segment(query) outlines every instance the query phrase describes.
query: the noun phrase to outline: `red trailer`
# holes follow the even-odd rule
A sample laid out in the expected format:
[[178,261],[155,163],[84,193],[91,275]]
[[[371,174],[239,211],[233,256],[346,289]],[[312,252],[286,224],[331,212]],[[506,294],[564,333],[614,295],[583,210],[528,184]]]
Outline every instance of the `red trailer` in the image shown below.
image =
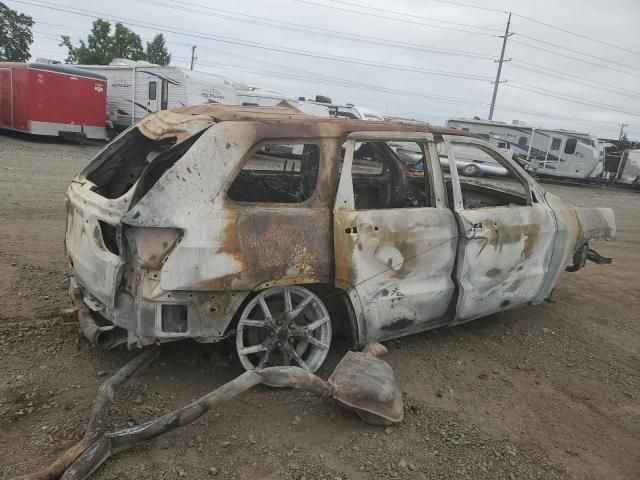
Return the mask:
[[106,77],[97,74],[65,65],[53,64],[21,63],[0,62],[0,128],[15,130],[31,134],[83,138],[106,139],[105,119],[106,115]]

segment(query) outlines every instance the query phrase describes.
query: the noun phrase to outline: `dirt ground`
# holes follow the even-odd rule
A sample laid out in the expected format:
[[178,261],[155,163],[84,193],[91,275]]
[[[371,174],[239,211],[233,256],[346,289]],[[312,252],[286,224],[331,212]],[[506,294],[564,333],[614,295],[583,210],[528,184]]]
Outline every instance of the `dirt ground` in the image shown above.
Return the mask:
[[[640,249],[640,194],[620,189],[548,185],[548,189],[580,205],[613,207],[619,228],[616,241],[595,245],[600,254],[615,257],[613,266],[589,265],[580,272],[562,275],[552,303],[517,309],[451,329],[441,329],[389,342],[387,361],[394,367],[404,393],[406,420],[394,428],[370,427],[334,404],[300,392],[259,387],[196,423],[114,457],[96,472],[95,479],[253,478],[317,479],[437,478],[456,479],[640,479],[640,283],[637,272]],[[67,306],[68,271],[63,246],[65,222],[64,193],[70,179],[98,150],[98,146],[82,146],[0,134],[0,474],[3,479],[40,468],[81,437],[98,385],[134,354],[122,348],[112,352],[98,352],[79,337],[75,323],[65,323],[59,312]],[[152,367],[117,393],[110,427],[134,425],[189,402],[242,372],[230,343],[212,346],[185,342],[168,345]]]

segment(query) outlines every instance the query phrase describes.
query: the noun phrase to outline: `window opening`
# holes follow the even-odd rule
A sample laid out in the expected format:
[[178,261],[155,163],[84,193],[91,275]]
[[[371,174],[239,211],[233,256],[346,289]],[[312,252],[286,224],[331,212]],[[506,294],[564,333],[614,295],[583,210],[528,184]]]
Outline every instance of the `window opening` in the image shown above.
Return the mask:
[[314,193],[316,186],[320,161],[320,146],[315,144],[274,144],[262,145],[250,155],[242,169],[232,184],[228,192],[228,198],[233,201],[259,203],[300,203],[309,199]]

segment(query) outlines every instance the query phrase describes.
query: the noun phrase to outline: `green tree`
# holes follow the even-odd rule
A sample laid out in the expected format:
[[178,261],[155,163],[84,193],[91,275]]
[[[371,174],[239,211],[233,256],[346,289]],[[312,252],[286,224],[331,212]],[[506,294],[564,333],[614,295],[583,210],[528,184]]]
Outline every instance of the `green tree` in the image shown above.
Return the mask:
[[155,36],[151,42],[147,42],[146,47],[146,57],[149,62],[165,66],[170,64],[171,59],[171,55],[168,50],[166,46],[164,37],[162,33],[160,33]]
[[29,47],[33,41],[33,36],[31,28],[35,23],[30,16],[19,13],[0,2],[0,61],[26,61],[31,57]]
[[107,65],[115,58],[126,58],[132,60],[142,60],[146,59],[140,36],[120,23],[116,23],[114,33],[111,35],[111,23],[105,20],[99,19],[93,22],[92,29],[86,40],[80,40],[78,47],[72,44],[69,36],[62,36],[61,46],[67,46],[68,52],[66,63]]
[[69,36],[61,36],[62,39],[61,46],[66,46],[68,50],[67,63],[107,65],[112,59],[111,52],[112,38],[110,37],[111,25],[108,21],[100,19],[94,21],[91,32],[87,37],[87,41],[79,40],[79,46],[75,47],[71,42]]
[[112,58],[126,58],[132,60],[145,60],[146,56],[144,52],[140,36],[120,23],[116,23],[114,35],[112,38],[112,51],[111,49]]

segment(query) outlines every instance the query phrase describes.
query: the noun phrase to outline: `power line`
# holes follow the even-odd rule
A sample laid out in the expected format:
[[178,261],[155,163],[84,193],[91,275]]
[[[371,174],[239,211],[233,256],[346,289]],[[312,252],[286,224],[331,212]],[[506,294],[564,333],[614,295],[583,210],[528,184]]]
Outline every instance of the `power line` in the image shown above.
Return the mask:
[[[516,16],[525,20],[539,24],[572,35],[597,43],[613,48],[628,52],[636,55],[640,55],[639,51],[634,50],[604,41],[593,37],[569,30],[565,28],[538,20],[534,18],[515,12],[513,12],[513,16]],[[496,9],[449,0],[434,0],[436,2],[477,9],[499,13],[506,14],[511,13],[508,11]]]
[[378,92],[387,93],[392,93],[442,101],[450,103],[480,106],[488,105],[487,103],[471,99],[453,97],[417,92],[409,92],[404,90],[367,84],[333,77],[310,74],[306,75],[304,74],[286,71],[262,71],[241,66],[217,62],[213,64],[206,62],[200,62],[201,65],[216,67],[221,65],[234,69],[239,69],[256,73],[266,74],[272,76],[285,79],[294,79],[314,82],[359,89],[365,89]]
[[[355,88],[368,87],[372,87],[379,91],[402,94],[453,102],[479,106],[488,104],[485,102],[481,102],[471,99],[465,99],[435,95],[426,94],[419,92],[410,92],[397,89],[391,89],[384,87],[373,86],[350,81],[340,80],[342,82],[341,86],[350,86]],[[262,45],[252,45],[253,42],[245,42],[234,39],[230,40],[227,38],[220,39],[219,36],[203,34],[199,32],[194,32],[186,30],[180,31],[172,29],[148,22],[140,22],[140,23],[124,20],[123,23],[127,23],[145,28],[152,28],[147,25],[153,25],[153,28],[160,28],[176,34],[201,38],[214,41],[220,41],[228,43],[273,50],[273,48]],[[20,0],[12,0],[20,3],[24,3],[32,5],[94,18],[98,16],[117,18],[109,15],[101,15],[97,13],[81,9],[75,9],[91,14],[81,13],[54,6],[41,5],[26,1]],[[556,118],[575,123],[584,123],[571,118],[546,115],[539,112],[532,112],[516,109],[512,107],[499,105],[495,107],[502,110],[512,111],[551,118]],[[291,70],[291,67],[285,66],[279,66],[285,69]],[[340,57],[335,57],[328,60],[338,60]],[[454,72],[435,72],[438,73],[456,73]],[[286,50],[277,48],[276,51],[281,51]],[[285,53],[292,53],[292,51],[285,51]],[[388,67],[395,68],[395,67],[387,64]],[[190,32],[192,33],[184,33],[184,31]]]
[[181,8],[182,10],[209,16],[270,27],[283,30],[294,31],[330,38],[340,39],[369,44],[374,44],[396,48],[430,52],[439,54],[489,60],[493,60],[493,56],[477,52],[459,50],[387,39],[384,38],[338,31],[324,28],[305,25],[260,17],[216,8],[212,13],[210,8],[189,2],[175,0],[172,4],[162,3],[156,0],[135,0],[141,3],[150,4],[175,9],[175,4],[195,6],[208,11]]
[[[334,85],[354,89],[396,94],[407,96],[432,99],[434,97],[427,94],[420,93],[361,84],[353,84],[350,82],[335,82],[328,80],[300,75],[292,75],[281,72],[273,71],[262,71],[250,68],[220,63],[212,64],[202,62],[200,64],[218,67],[223,66],[233,69],[290,80],[301,80],[307,82]],[[509,106],[496,105],[495,109],[516,113],[520,113],[543,118],[559,120],[566,122],[595,128],[612,130],[614,127],[602,123],[542,113],[528,110],[524,110]],[[436,97],[437,100],[456,104],[478,106],[478,107],[490,105],[488,103],[469,101],[466,99],[458,99],[454,97]]]
[[610,66],[597,63],[584,59],[564,54],[547,49],[537,46],[518,41],[519,40],[512,40],[512,44],[513,43],[519,44],[527,47],[532,48],[538,51],[542,51],[566,58],[567,58],[595,66],[615,71],[639,78],[640,78],[640,74],[633,73]]
[[[620,66],[634,70],[640,71],[640,68],[629,66],[629,65],[611,60],[605,57],[601,57],[587,53],[577,50],[569,48],[565,46],[539,39],[535,37],[529,36],[521,33],[517,33],[520,37],[538,42],[547,45],[559,48],[566,51],[579,54],[591,58],[611,63]],[[538,48],[537,46],[532,48]]]
[[[521,37],[551,46],[599,60],[636,70],[640,69],[603,57],[596,56],[589,53],[573,49],[524,34],[518,33]],[[591,37],[564,29],[532,18],[524,15],[513,13],[514,15],[527,20],[574,35],[599,43],[635,54],[640,56],[639,52],[598,40]],[[421,16],[409,13],[386,9],[378,8],[342,0],[325,0],[335,3],[349,5],[385,13],[424,19],[432,21],[440,21],[450,23],[456,23]],[[441,0],[434,0],[443,3],[473,8],[508,14],[510,12],[451,1]],[[457,24],[463,26],[488,30],[501,31],[498,29],[467,24]],[[307,0],[293,0],[301,3],[305,3],[330,8],[335,8],[328,5],[323,5]],[[359,13],[365,15],[370,15],[368,12],[348,10],[354,13]]]
[[[37,23],[38,27],[43,25],[53,27],[57,29],[61,28],[66,29],[75,30],[85,35],[91,34],[91,30],[86,28],[82,28],[74,26],[64,25],[38,21]],[[190,47],[193,45],[187,42],[179,42],[165,39],[166,43],[183,46]],[[141,39],[145,41],[150,41],[153,39],[150,37],[145,37],[141,36]],[[50,32],[40,32],[49,35],[57,35]],[[58,35],[56,39],[59,41],[61,37]]]
[[[324,0],[334,3],[356,7],[385,13],[389,13],[400,16],[404,16],[423,20],[440,22],[453,25],[478,29],[485,30],[493,30],[497,32],[502,31],[499,29],[477,25],[461,23],[430,17],[426,17],[410,13],[391,10],[373,7],[369,5],[364,5],[357,3],[350,2],[342,0]],[[310,3],[314,5],[327,7],[328,8],[335,8],[328,5],[323,5],[312,2],[305,1],[303,3]]]
[[559,99],[570,102],[616,112],[636,116],[640,116],[640,112],[629,110],[618,106],[597,102],[592,102],[573,96],[559,92],[556,92],[538,87],[516,82],[508,82],[506,86],[537,94]]
[[[488,106],[487,102],[455,97],[437,96],[423,93],[385,87],[342,79],[323,74],[319,74],[296,68],[292,69],[286,66],[246,56],[239,56],[233,53],[210,49],[212,51],[228,56],[246,59],[252,63],[261,63],[276,67],[277,71],[258,71],[246,67],[230,66],[232,68],[266,74],[279,78],[290,79],[294,78],[319,83],[329,84],[362,90],[366,90],[424,98],[433,98],[450,103],[463,104],[478,106]],[[564,121],[596,128],[605,128],[610,129],[617,126],[617,122],[597,121],[567,117],[522,109],[507,105],[496,105],[496,109],[518,113],[522,113],[534,116]],[[217,67],[223,63],[209,64],[204,61],[200,64]],[[283,69],[293,70],[300,73],[293,74]]]
[[[142,22],[163,30],[178,34],[238,45],[296,55],[358,65],[362,65],[385,69],[398,70],[422,74],[477,81],[490,82],[491,78],[479,75],[460,72],[455,72],[415,68],[407,65],[391,64],[324,54],[306,50],[291,49],[262,43],[245,41],[233,38],[181,29],[173,29],[148,22]],[[84,12],[88,12],[92,15],[79,13],[56,6],[47,6],[43,7],[86,16],[106,18],[115,18],[125,23],[145,28],[149,27],[136,22],[83,9],[70,8]],[[35,4],[22,0],[11,0],[18,3]],[[46,5],[51,5],[41,1]]]
[[[429,99],[434,99],[454,104],[480,106],[486,105],[486,103],[470,99],[427,94],[365,84],[361,83],[306,71],[268,62],[253,58],[207,48],[203,49],[234,57],[243,58],[253,63],[258,62],[278,67],[281,71],[267,71],[218,62],[210,63],[205,61],[199,62],[201,65],[215,67],[226,67],[231,69],[286,79],[292,79],[310,82],[334,85],[349,88],[362,89],[379,92],[413,96]],[[512,107],[496,105],[497,109],[547,118],[558,119],[595,128],[606,128],[610,130],[614,127],[608,127],[596,122],[581,121],[573,118],[549,115],[536,112],[521,110]],[[175,58],[189,64],[190,58],[176,56]],[[282,72],[284,69],[293,70],[301,73]],[[48,51],[52,53],[58,52]]]
[[[405,20],[361,11],[328,5],[313,2],[309,0],[293,0],[297,2],[331,9],[364,15],[372,17],[412,24],[456,31],[489,37],[493,37],[493,34],[481,32],[482,31],[467,30],[459,28],[430,24],[422,22],[404,19]],[[473,28],[479,28],[478,26]]]
[[[640,70],[634,67],[602,57],[595,56],[585,52],[568,48],[567,47],[542,40],[523,34],[518,33],[521,37],[531,40],[559,48],[573,53],[577,53],[582,55],[634,70]],[[370,16],[383,19],[411,23],[417,23],[409,20],[383,16],[363,11],[342,8],[324,4],[320,4],[309,0],[294,0],[294,1],[311,5],[341,10],[362,15]],[[556,52],[536,46],[514,40],[511,41],[532,48],[543,51],[604,68],[609,68],[613,70],[640,78],[640,76],[626,71],[588,61],[583,59]],[[389,14],[412,16],[420,18],[429,18],[427,17],[421,17],[386,9],[367,7],[359,4],[337,0],[326,0],[341,4],[356,5],[361,7],[382,12]],[[465,31],[468,33],[476,33],[488,36],[496,36],[480,32]],[[492,28],[484,27],[488,30],[496,30]],[[456,3],[454,2],[443,2],[446,3]],[[473,28],[482,28],[473,26]]]
[[454,1],[446,0],[433,0],[440,3],[449,4],[471,8],[494,12],[506,14],[511,13],[508,11],[502,10],[486,7],[458,2]]
[[[464,56],[479,56],[483,54],[473,52],[457,51],[444,49],[444,52],[436,51],[424,46],[418,46],[414,44],[399,44],[397,45],[387,45],[389,46],[401,48],[405,49],[415,47],[436,53],[440,53]],[[588,83],[594,83],[601,86],[604,91],[620,95],[627,95],[636,96],[634,92],[622,89],[625,92],[617,92],[610,89],[610,87],[591,81],[586,82],[582,79],[578,77],[571,77],[577,82],[595,88]],[[374,37],[352,38],[336,35],[335,38],[342,38],[354,41],[361,41],[369,43],[373,40],[381,40],[385,42],[388,40]],[[142,3],[152,4],[170,8],[174,8],[169,5],[154,1],[138,0]],[[260,18],[226,10],[217,10],[226,13],[241,15],[254,19]],[[556,75],[541,71],[537,71],[537,73],[557,78],[561,78]],[[200,6],[199,5],[189,2],[174,2],[186,5]],[[325,32],[340,34],[338,31],[323,29],[319,29]],[[85,30],[76,27],[62,26],[60,27],[80,30]],[[282,22],[275,20],[269,20],[287,25],[294,25],[287,22]],[[222,18],[230,18],[235,20],[244,21],[244,19],[238,19],[223,15]],[[45,22],[37,22],[40,24],[55,26],[60,26],[55,24],[49,24]],[[212,14],[207,11],[206,15],[221,17],[220,15]],[[205,13],[195,10],[187,10],[197,13]],[[516,68],[522,68],[526,70],[534,71],[523,67],[516,66]],[[323,33],[309,31],[308,33],[319,34]],[[488,59],[493,58],[487,55],[482,57]],[[536,66],[533,63],[528,65]],[[523,64],[528,62],[519,62]]]
[[[545,69],[546,67],[514,58],[513,58],[510,64],[512,68],[520,69],[541,75],[583,85],[592,88],[627,97],[640,98],[640,92],[637,92],[623,88],[597,82],[561,72],[551,72]],[[526,66],[519,65],[521,64],[526,65]]]
[[[604,45],[613,48],[628,52],[640,56],[640,52],[633,50],[617,45],[600,40],[586,35],[571,31],[561,27],[547,23],[541,21],[527,16],[515,13],[513,15],[526,20],[549,27],[581,38]],[[443,1],[441,0],[434,0],[437,1]]]

